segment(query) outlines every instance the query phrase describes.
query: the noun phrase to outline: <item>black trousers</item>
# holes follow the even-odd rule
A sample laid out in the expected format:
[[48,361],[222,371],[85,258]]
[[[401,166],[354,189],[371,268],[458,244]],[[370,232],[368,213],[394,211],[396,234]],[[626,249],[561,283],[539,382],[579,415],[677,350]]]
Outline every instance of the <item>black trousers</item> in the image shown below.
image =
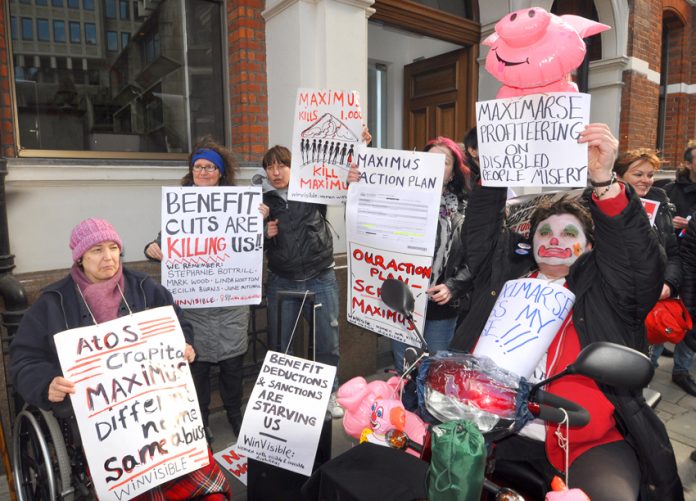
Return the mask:
[[242,383],[242,374],[244,355],[239,355],[216,363],[199,361],[192,363],[190,367],[201,410],[204,426],[208,426],[209,410],[211,397],[210,380],[210,369],[217,364],[219,368],[219,389],[222,401],[227,414],[228,420],[233,417],[241,417]]

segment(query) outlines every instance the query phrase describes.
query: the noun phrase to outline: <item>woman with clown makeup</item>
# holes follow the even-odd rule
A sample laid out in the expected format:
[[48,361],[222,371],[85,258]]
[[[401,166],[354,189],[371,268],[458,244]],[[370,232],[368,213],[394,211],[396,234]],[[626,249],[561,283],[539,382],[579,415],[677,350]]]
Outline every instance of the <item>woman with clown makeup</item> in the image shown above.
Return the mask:
[[[588,179],[592,187],[585,205],[567,198],[535,208],[530,221],[530,241],[504,227],[504,214],[507,189],[479,187],[472,192],[466,212],[465,243],[468,264],[475,278],[469,312],[458,329],[452,342],[453,349],[472,350],[481,334],[500,292],[507,281],[525,277],[540,279],[569,289],[575,296],[573,307],[542,357],[531,379],[541,379],[559,373],[575,360],[582,348],[593,342],[609,340],[647,353],[644,319],[659,297],[663,286],[664,256],[639,199],[631,186],[618,183],[612,171],[618,143],[605,124],[589,124],[580,135],[579,142],[588,144]],[[498,442],[497,459],[525,462],[547,480],[559,472],[568,470],[571,486],[583,489],[592,500],[683,499],[683,491],[677,472],[674,456],[664,425],[645,402],[640,391],[629,391],[603,386],[583,376],[567,376],[551,383],[544,390],[578,403],[590,412],[590,424],[569,430],[567,463],[554,427],[532,420],[517,434]]]
[[[191,370],[197,392],[207,439],[211,443],[214,437],[208,425],[209,407],[211,398],[210,371],[213,365],[219,366],[219,388],[222,401],[226,411],[228,421],[235,435],[239,435],[242,419],[241,409],[242,397],[242,373],[244,356],[247,350],[247,338],[249,311],[248,306],[184,309],[184,317],[194,326],[194,345],[197,355],[196,361],[191,365]],[[231,186],[235,184],[235,175],[239,169],[230,151],[215,141],[209,135],[199,139],[189,156],[188,171],[181,181],[182,186],[210,187],[215,186]],[[163,257],[161,249],[161,234],[145,247],[145,254],[150,260],[161,261]],[[263,204],[258,208],[265,219],[268,215],[268,207]]]

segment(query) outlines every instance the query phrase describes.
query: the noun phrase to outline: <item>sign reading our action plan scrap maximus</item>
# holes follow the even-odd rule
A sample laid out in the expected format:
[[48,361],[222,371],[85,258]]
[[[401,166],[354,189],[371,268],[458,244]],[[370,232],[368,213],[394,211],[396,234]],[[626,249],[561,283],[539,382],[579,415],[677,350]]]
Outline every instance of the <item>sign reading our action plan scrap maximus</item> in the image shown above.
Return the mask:
[[332,205],[340,205],[345,202],[348,186],[346,181],[349,168],[363,144],[361,139],[363,122],[358,91],[300,88],[297,93],[292,147],[292,166],[288,194],[288,198],[293,200]]
[[478,142],[482,184],[486,186],[512,187],[517,186],[541,186],[574,187],[585,186],[587,174],[587,145],[577,143],[579,135],[589,121],[590,107],[590,96],[582,93],[549,93],[480,102],[476,103]]
[[162,189],[162,230],[161,237],[163,258],[161,265],[162,284],[171,292],[176,303],[184,308],[219,307],[260,303],[263,251],[263,222],[259,207],[262,202],[261,187],[179,187]]
[[427,292],[431,276],[438,214],[442,189],[445,158],[442,154],[368,148],[356,158],[361,175],[360,181],[350,185],[347,204],[347,226],[349,278],[347,301],[347,317],[350,322],[390,338],[417,346],[421,345],[408,321],[385,305],[380,298],[382,282],[388,278],[398,279],[408,284],[415,297],[414,320],[419,331],[423,332],[427,300]]
[[208,465],[207,446],[196,393],[188,365],[184,358],[185,340],[173,307],[167,306],[125,316],[101,324],[64,331],[53,336],[63,372],[75,385],[75,392],[71,398],[90,472],[99,499],[103,501],[126,501],[167,481]]

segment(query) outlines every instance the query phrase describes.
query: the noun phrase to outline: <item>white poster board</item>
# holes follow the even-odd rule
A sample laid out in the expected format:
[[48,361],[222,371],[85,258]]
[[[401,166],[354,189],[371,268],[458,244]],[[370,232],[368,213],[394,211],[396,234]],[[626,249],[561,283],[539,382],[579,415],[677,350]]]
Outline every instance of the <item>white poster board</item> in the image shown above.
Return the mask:
[[364,121],[362,115],[359,93],[355,91],[324,89],[300,88],[296,97],[292,146],[291,174],[287,197],[292,200],[332,205],[344,204],[348,187],[346,181],[349,168],[359,150],[365,146],[361,138]]
[[172,294],[176,303],[183,308],[220,307],[261,303],[262,293],[263,240],[263,218],[259,210],[262,199],[261,187],[162,187],[162,220],[161,245],[163,256],[161,264],[161,282]]
[[647,199],[642,198],[640,199],[648,217],[651,224],[653,226],[655,225],[655,221],[660,204],[660,202],[655,201]]
[[511,230],[521,234],[526,237],[532,239],[529,235],[530,227],[530,218],[537,206],[543,203],[551,203],[566,197],[579,200],[583,193],[584,189],[547,192],[539,194],[523,195],[516,197],[507,199],[505,224]]
[[357,162],[361,175],[360,181],[352,184],[349,189],[346,214],[349,276],[347,300],[347,317],[348,321],[379,334],[415,346],[421,346],[409,322],[384,304],[380,297],[381,283],[388,278],[399,279],[409,285],[415,297],[414,320],[419,332],[423,332],[428,298],[426,292],[430,281],[443,179],[445,158],[444,154],[368,148],[358,155]]
[[173,307],[167,306],[140,312],[97,325],[64,331],[53,336],[64,376],[75,384],[75,393],[71,398],[90,472],[99,499],[121,501],[130,499],[165,482],[208,465],[208,450],[196,393],[188,365],[184,358],[185,340]]
[[476,102],[479,156],[482,185],[487,186],[507,187],[524,186],[582,187],[586,185],[588,156],[587,145],[577,143],[579,135],[590,120],[590,95],[581,93],[548,93]]
[[506,282],[501,291],[473,352],[476,356],[488,356],[499,366],[526,378],[530,377],[573,307],[576,296],[564,286],[533,278],[524,278]]
[[246,408],[237,444],[237,450],[251,458],[288,470],[309,476],[312,470],[327,407],[336,371],[335,367],[272,351],[268,351]]
[[232,475],[244,485],[247,486],[247,467],[248,467],[246,455],[245,455],[238,451],[235,443],[220,451],[213,456],[216,461],[221,467]]

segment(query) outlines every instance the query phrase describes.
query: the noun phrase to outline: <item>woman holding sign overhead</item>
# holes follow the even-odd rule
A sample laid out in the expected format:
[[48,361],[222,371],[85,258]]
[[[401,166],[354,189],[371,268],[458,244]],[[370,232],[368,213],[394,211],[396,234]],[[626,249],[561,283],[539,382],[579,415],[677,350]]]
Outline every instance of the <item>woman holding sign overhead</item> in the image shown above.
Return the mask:
[[[559,373],[575,360],[581,349],[593,342],[609,341],[647,352],[644,319],[663,291],[664,258],[656,235],[651,230],[642,205],[631,186],[617,183],[613,169],[618,143],[606,124],[587,124],[578,141],[588,145],[588,179],[592,187],[586,206],[567,197],[538,206],[531,215],[530,240],[505,228],[504,217],[507,188],[474,188],[469,200],[465,236],[468,263],[474,275],[470,309],[452,340],[453,348],[481,353],[483,345],[500,347],[489,352],[496,362],[534,382]],[[630,391],[601,385],[583,376],[568,376],[549,383],[543,390],[579,404],[590,413],[589,425],[571,429],[568,434],[542,422],[528,422],[519,433],[497,443],[497,459],[524,463],[548,480],[559,471],[567,471],[574,487],[583,489],[593,501],[651,499],[684,499],[674,456],[664,425],[644,400],[641,391]],[[527,297],[502,298],[508,285],[521,278],[537,281],[547,289],[558,287],[575,295],[571,308],[565,305],[562,325],[541,344],[542,325],[527,313],[550,312],[523,300],[535,301]],[[524,362],[533,359],[531,374],[524,374],[511,361],[509,342],[524,343]],[[513,340],[495,343],[520,325],[525,329]],[[525,307],[529,309],[517,315],[512,309]]]
[[[122,316],[152,308],[172,305],[177,313],[186,342],[184,357],[189,364],[196,356],[192,346],[193,338],[191,325],[181,316],[181,311],[174,304],[170,293],[146,275],[123,268],[121,261],[122,243],[120,236],[108,221],[91,218],[80,222],[72,231],[70,241],[73,263],[69,276],[48,286],[24,316],[10,348],[10,372],[14,388],[27,403],[64,417],[72,414],[71,401],[67,397],[76,391],[74,383],[63,376],[55,346],[53,335],[66,330],[106,322]],[[222,473],[210,455],[208,466],[165,483],[142,495],[137,499],[173,499],[172,495],[177,494],[176,499],[188,499],[195,493],[198,499],[229,499],[232,493]]]
[[[219,388],[228,421],[235,435],[239,435],[242,419],[241,409],[242,397],[242,373],[244,356],[247,350],[247,337],[249,314],[249,306],[184,309],[184,316],[193,326],[195,334],[195,346],[197,358],[191,369],[198,396],[207,437],[211,443],[214,438],[209,427],[209,407],[211,398],[210,381],[210,373],[212,366],[217,365],[219,369]],[[189,156],[188,171],[181,181],[182,186],[212,187],[217,186],[232,186],[238,168],[230,151],[208,136],[197,142]],[[163,257],[161,247],[161,233],[157,239],[146,246],[145,253],[149,259],[161,261]],[[268,210],[263,204],[260,209],[265,218],[268,214]]]

